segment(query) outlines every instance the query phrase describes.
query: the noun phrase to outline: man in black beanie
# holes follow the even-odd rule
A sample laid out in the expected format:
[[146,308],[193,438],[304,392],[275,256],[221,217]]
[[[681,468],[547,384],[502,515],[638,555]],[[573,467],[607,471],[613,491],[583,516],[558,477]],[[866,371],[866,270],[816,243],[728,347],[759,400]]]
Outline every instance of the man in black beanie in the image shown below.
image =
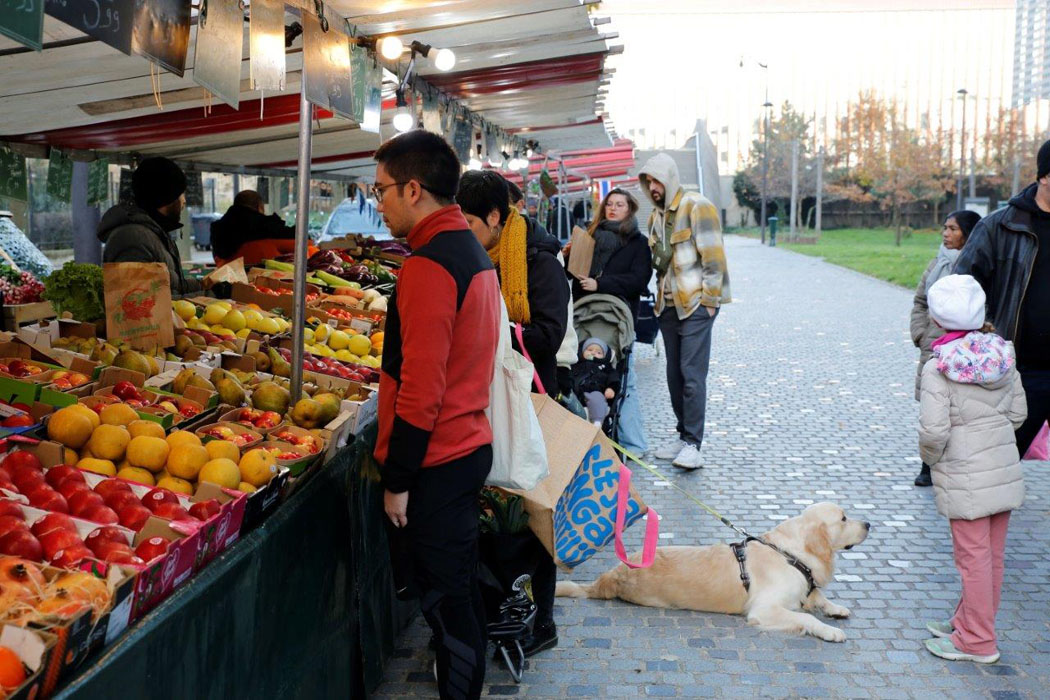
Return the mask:
[[180,168],[171,160],[161,157],[151,157],[142,161],[134,171],[132,181],[134,204],[120,203],[108,210],[103,216],[98,229],[98,236],[104,243],[103,262],[164,262],[168,269],[172,295],[181,295],[201,290],[205,286],[199,281],[186,278],[182,270],[180,253],[170,233],[181,227],[180,215],[185,206],[186,178]]
[[979,222],[966,242],[954,269],[955,274],[969,274],[976,278],[986,293],[988,318],[1000,335],[1014,343],[1018,367],[1027,398],[1027,420],[1016,432],[1018,452],[1023,456],[1043,424],[1050,416],[1050,140],[1039,148],[1037,159],[1037,180],[1011,199],[1008,206],[989,215]]

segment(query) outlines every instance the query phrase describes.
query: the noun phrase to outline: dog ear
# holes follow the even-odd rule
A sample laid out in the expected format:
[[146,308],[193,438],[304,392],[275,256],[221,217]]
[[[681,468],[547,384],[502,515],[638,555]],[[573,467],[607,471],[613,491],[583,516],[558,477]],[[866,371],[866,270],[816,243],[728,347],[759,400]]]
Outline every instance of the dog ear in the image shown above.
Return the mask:
[[816,524],[807,531],[805,539],[806,545],[806,551],[823,562],[828,563],[832,561],[834,554],[831,539],[827,525],[822,522]]

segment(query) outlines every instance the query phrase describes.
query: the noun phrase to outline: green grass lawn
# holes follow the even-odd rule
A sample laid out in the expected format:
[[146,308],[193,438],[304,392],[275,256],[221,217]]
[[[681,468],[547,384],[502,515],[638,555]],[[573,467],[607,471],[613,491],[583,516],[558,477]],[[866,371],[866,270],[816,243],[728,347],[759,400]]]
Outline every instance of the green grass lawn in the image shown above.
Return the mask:
[[903,239],[900,247],[894,246],[894,229],[847,229],[824,231],[816,244],[795,244],[778,242],[778,246],[803,254],[822,258],[827,262],[845,267],[910,289],[914,288],[926,267],[936,254],[941,241],[940,233],[932,230],[916,231]]

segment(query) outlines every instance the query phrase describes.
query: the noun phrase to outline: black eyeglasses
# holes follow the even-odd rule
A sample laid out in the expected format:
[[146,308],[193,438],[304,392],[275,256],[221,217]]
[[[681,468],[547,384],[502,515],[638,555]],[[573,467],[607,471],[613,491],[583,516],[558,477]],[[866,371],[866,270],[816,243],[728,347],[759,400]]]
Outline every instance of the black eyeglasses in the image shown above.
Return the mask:
[[[379,185],[375,184],[370,187],[370,193],[376,199],[377,203],[382,203],[384,194],[384,190],[394,186],[402,186],[412,181],[395,182]],[[448,194],[437,190],[417,181],[421,188],[433,194],[446,199],[452,198]]]

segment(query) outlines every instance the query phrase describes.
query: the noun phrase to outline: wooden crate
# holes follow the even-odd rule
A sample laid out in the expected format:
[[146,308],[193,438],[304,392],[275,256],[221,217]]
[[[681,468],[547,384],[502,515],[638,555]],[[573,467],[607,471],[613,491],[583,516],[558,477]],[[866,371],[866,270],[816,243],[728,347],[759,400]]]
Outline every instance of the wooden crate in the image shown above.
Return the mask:
[[20,326],[46,319],[55,318],[57,315],[51,302],[46,301],[15,305],[2,305],[2,318],[3,330],[17,331]]

